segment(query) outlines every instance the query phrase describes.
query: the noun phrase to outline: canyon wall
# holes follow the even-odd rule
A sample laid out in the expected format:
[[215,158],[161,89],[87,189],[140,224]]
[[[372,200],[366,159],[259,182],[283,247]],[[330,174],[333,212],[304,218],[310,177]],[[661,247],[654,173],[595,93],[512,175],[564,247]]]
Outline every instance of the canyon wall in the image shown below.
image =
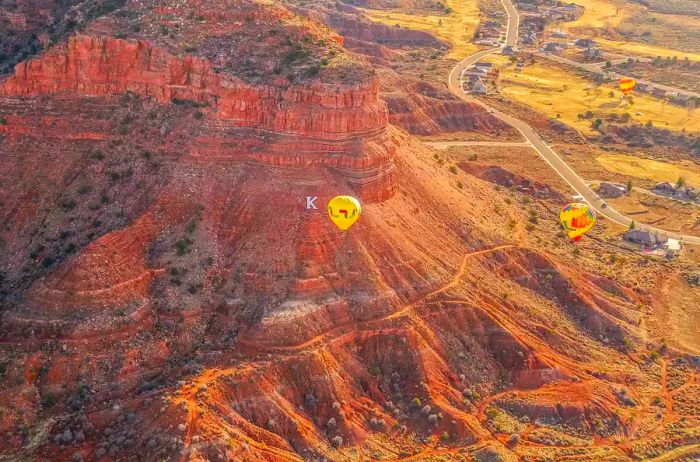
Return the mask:
[[205,110],[213,117],[224,121],[232,126],[247,126],[280,133],[324,139],[339,139],[375,133],[384,129],[387,123],[387,113],[384,104],[378,100],[379,85],[377,80],[354,86],[314,84],[304,86],[284,85],[270,77],[270,86],[250,85],[234,77],[216,73],[206,61],[194,56],[175,56],[144,41],[77,35],[38,58],[18,64],[14,75],[0,85],[0,96],[30,96],[48,93],[69,92],[79,95],[98,96],[129,92],[152,97],[164,103],[179,99],[192,101],[209,107]]

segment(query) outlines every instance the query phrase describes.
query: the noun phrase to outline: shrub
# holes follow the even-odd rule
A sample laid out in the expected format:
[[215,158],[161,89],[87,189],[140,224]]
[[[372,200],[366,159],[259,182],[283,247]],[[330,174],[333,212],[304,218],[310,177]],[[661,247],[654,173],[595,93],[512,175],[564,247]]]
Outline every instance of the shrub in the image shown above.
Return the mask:
[[178,256],[182,256],[190,252],[192,243],[194,242],[190,239],[188,238],[183,238],[179,240],[178,240],[175,245],[176,248],[176,252]]
[[508,444],[511,446],[515,446],[520,443],[521,438],[519,434],[515,433],[509,437]]
[[62,198],[59,204],[64,211],[68,211],[72,210],[76,207],[77,203],[74,199],[70,198]]

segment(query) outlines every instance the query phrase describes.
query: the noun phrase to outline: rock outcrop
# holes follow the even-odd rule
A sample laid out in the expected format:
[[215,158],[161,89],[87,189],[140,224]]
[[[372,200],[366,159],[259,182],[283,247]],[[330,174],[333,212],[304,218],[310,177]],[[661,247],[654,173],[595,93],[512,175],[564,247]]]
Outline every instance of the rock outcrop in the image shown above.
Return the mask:
[[348,88],[341,85],[275,86],[258,87],[246,84],[238,79],[215,73],[207,62],[195,56],[177,57],[144,41],[79,35],[70,38],[67,44],[55,47],[40,57],[20,64],[15,68],[15,74],[0,84],[0,95],[5,97],[32,96],[64,92],[86,96],[104,96],[129,92],[153,98],[162,103],[169,103],[174,100],[188,100],[204,106],[208,115],[233,127],[251,127],[283,134],[333,140],[378,133],[386,128],[387,116],[385,107],[378,99],[378,81],[374,80],[362,86]]

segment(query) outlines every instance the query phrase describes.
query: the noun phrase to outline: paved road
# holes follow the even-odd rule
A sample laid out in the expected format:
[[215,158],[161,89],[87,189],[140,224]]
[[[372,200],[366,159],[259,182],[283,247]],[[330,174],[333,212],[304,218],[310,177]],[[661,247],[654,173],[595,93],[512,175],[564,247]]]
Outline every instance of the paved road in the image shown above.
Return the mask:
[[[536,52],[535,55],[543,58],[590,72],[597,73],[604,71],[605,62],[599,63],[582,63],[560,56],[542,52]],[[636,79],[638,83],[650,85],[668,92],[686,94],[700,99],[700,93],[695,92],[641,79]],[[606,71],[614,80],[623,77],[623,75],[612,71]],[[627,59],[612,60],[610,64],[619,64],[627,61]],[[650,62],[651,59],[641,58],[640,61]]]
[[526,141],[506,142],[508,141],[434,141],[432,142],[424,142],[425,145],[432,147],[435,149],[446,149],[450,147],[469,146],[492,146],[515,147],[531,147],[530,143]]
[[[461,76],[464,71],[484,57],[501,51],[503,47],[498,47],[480,51],[466,58],[455,66],[448,77],[448,86],[455,95],[468,102],[479,104],[496,117],[517,129],[539,154],[563,179],[579,195],[600,215],[623,226],[629,226],[633,220],[615,210],[609,206],[605,206],[603,201],[586,183],[551,147],[547,145],[538,133],[526,123],[518,119],[493,108],[465,93],[461,85]],[[514,46],[517,42],[517,34],[519,18],[518,14],[510,0],[501,0],[508,17],[505,46]],[[637,229],[647,230],[689,243],[700,244],[700,237],[679,234],[667,231],[634,221]]]

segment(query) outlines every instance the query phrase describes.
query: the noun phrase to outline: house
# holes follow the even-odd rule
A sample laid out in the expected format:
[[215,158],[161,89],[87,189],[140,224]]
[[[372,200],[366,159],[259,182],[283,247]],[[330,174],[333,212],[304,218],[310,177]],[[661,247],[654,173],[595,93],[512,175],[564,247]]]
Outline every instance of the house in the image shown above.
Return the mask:
[[692,98],[692,96],[687,94],[680,93],[672,98],[672,102],[679,105],[685,106],[689,106],[691,102]]
[[654,89],[653,85],[645,83],[639,82],[638,81],[634,89],[640,92],[647,93],[651,93]]
[[477,81],[481,80],[481,78],[486,76],[486,74],[484,74],[469,72],[471,73],[466,74],[466,79],[470,85],[476,82]]
[[599,187],[597,191],[598,195],[604,198],[615,198],[620,197],[624,195],[628,192],[625,185],[608,182],[602,182]]
[[624,240],[638,244],[645,248],[656,248],[668,243],[668,237],[658,234],[653,233],[647,230],[631,229],[624,234],[623,238]]
[[593,48],[597,46],[597,44],[593,39],[587,38],[582,38],[575,40],[574,44],[576,47],[583,48]]
[[483,81],[479,80],[478,80],[472,84],[471,89],[471,93],[476,94],[486,94],[487,92],[486,86],[484,85]]
[[538,6],[533,4],[525,3],[517,3],[516,5],[518,9],[518,10],[523,11],[531,12],[535,12],[539,11]]
[[566,42],[546,42],[543,47],[543,51],[549,52],[552,53],[556,53],[563,52],[567,47],[567,46]]
[[674,197],[683,200],[691,200],[697,197],[697,193],[694,187],[686,186],[684,187],[678,187],[674,193]]
[[537,39],[535,34],[531,32],[529,32],[524,35],[521,39],[521,43],[525,44],[526,45],[533,45],[536,43]]
[[652,94],[654,97],[661,98],[665,98],[667,94],[666,90],[664,90],[659,88],[655,88],[652,90]]
[[676,190],[676,186],[669,182],[660,182],[662,183],[657,183],[652,190],[654,192],[664,194],[674,194]]
[[481,77],[486,77],[488,74],[488,70],[483,68],[473,68],[466,72],[466,75],[475,75]]
[[556,38],[564,38],[568,37],[568,33],[560,31],[553,31],[551,35]]
[[516,53],[515,52],[512,46],[507,46],[505,47],[504,47],[501,53],[504,55],[508,56],[512,56]]
[[494,66],[493,65],[492,63],[484,62],[479,62],[475,64],[474,67],[479,68],[490,69]]
[[603,57],[603,54],[601,50],[597,48],[586,48],[583,53],[584,58],[590,60],[595,59],[599,59]]

